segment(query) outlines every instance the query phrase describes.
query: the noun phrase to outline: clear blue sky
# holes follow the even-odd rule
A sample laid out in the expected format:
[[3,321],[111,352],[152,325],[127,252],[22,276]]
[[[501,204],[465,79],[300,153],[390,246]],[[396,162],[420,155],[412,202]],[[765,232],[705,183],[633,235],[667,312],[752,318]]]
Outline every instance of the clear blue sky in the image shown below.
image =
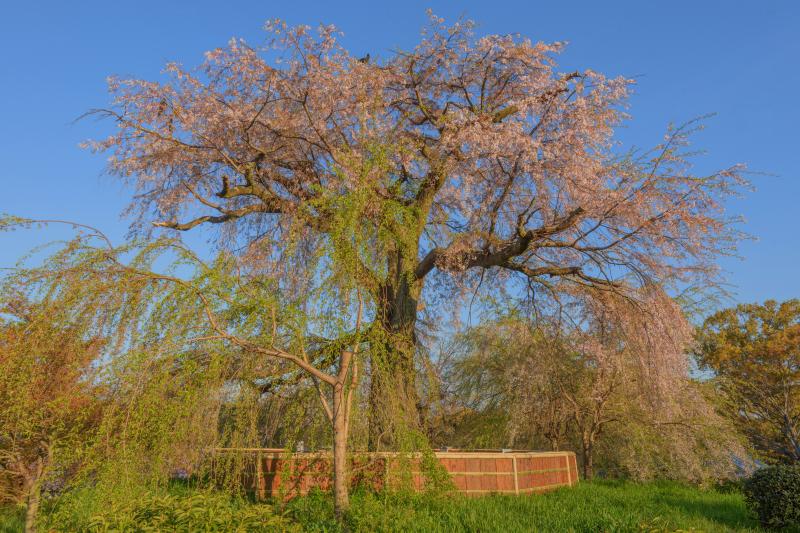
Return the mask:
[[[658,142],[668,122],[680,122],[711,111],[719,114],[696,140],[709,153],[699,165],[699,171],[741,162],[775,176],[753,177],[758,190],[729,207],[747,218],[745,229],[759,240],[742,245],[743,260],[723,260],[739,301],[800,297],[800,180],[800,99],[800,1],[568,1],[466,1],[458,3],[401,1],[375,2],[236,1],[226,0],[93,2],[3,0],[0,24],[0,211],[31,217],[66,218],[97,226],[121,240],[129,222],[119,217],[131,194],[114,179],[102,176],[103,158],[78,149],[80,140],[110,132],[112,124],[91,121],[71,122],[86,110],[108,104],[104,78],[111,74],[155,78],[166,61],[175,59],[190,67],[201,60],[203,51],[225,44],[234,35],[255,43],[262,39],[261,27],[266,18],[279,17],[291,23],[334,23],[345,32],[344,43],[355,54],[387,55],[393,47],[410,48],[416,41],[427,7],[451,20],[462,14],[479,22],[481,32],[526,34],[535,40],[565,40],[571,43],[561,60],[563,69],[590,68],[612,75],[638,76],[638,86],[631,102],[632,121],[619,135],[624,141],[644,147]],[[44,237],[39,233],[0,234],[0,266],[10,266],[18,256]],[[49,237],[64,235],[53,229]]]

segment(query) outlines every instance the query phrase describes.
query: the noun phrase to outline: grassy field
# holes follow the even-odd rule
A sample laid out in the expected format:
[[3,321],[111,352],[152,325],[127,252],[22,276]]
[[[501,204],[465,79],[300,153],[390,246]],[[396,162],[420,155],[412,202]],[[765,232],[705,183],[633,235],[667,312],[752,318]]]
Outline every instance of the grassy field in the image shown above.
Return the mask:
[[[379,495],[364,493],[354,494],[348,524],[350,531],[377,532],[390,531],[451,532],[467,531],[498,532],[552,531],[556,532],[679,531],[760,531],[755,522],[748,514],[741,494],[707,491],[672,483],[639,484],[603,481],[582,484],[575,488],[561,490],[543,495],[521,496],[493,496],[469,499],[455,495],[436,496],[416,495]],[[307,531],[340,531],[333,519],[331,500],[327,495],[317,494],[295,500],[283,507],[276,506],[274,513],[283,518],[282,523],[297,526]],[[0,532],[19,531],[22,525],[17,514],[7,510],[0,513]],[[262,531],[294,529],[283,526]],[[250,526],[240,531],[255,531]],[[196,530],[197,524],[185,531]],[[217,531],[211,526],[207,531]]]
[[[353,531],[407,531],[444,532],[469,531],[492,532],[529,531],[579,531],[583,532],[616,531],[759,531],[756,522],[749,517],[741,495],[708,491],[671,483],[636,484],[617,482],[593,482],[543,495],[521,496],[493,496],[480,498],[411,496],[386,498],[368,494],[354,496],[350,525]],[[335,531],[330,502],[324,497],[309,497],[292,502],[287,510],[292,518],[311,531]]]

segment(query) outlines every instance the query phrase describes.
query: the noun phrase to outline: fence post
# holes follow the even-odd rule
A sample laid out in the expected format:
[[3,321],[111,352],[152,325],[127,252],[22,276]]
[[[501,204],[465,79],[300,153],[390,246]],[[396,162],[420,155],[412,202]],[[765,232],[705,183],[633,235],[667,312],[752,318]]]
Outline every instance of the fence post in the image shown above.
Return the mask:
[[514,480],[514,484],[515,494],[519,494],[518,472],[517,469],[517,460],[516,455],[512,457],[513,466]]
[[569,454],[565,452],[564,457],[567,470],[568,486],[572,486],[571,466]]
[[262,456],[260,450],[256,454],[256,470],[255,474],[256,478],[256,497],[258,501],[263,501],[265,498],[265,490],[266,480],[264,479],[263,466]]

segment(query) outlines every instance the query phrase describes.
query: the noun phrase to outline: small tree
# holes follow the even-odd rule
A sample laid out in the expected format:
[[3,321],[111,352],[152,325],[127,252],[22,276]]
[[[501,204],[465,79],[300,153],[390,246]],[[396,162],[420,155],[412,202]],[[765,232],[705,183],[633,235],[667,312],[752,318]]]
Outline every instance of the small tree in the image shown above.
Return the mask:
[[698,357],[701,365],[715,374],[714,382],[728,400],[728,412],[746,434],[765,460],[772,462],[800,462],[800,300],[793,299],[780,303],[770,299],[762,304],[744,304],[718,312],[707,318],[699,333]]
[[67,320],[68,311],[63,300],[56,298],[44,304],[38,304],[0,294],[0,312],[4,318],[0,323],[0,474],[10,490],[5,494],[0,493],[0,501],[7,499],[26,503],[26,532],[35,532],[43,485],[46,480],[66,482],[66,476],[79,460],[82,449],[91,439],[92,430],[97,427],[101,390],[94,381],[95,371],[92,367],[101,351],[102,340],[93,339],[81,324]]

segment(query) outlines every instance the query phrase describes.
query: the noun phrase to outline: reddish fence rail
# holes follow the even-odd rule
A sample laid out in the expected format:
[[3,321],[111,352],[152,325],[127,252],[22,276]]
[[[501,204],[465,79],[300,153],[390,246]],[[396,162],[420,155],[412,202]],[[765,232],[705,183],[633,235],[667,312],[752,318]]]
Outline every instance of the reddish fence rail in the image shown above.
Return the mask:
[[[468,495],[499,493],[523,494],[539,492],[576,484],[578,479],[576,458],[574,452],[488,451],[449,451],[435,451],[435,457],[448,473],[456,489]],[[220,450],[220,452],[238,452],[248,455],[245,483],[260,498],[271,496],[287,498],[306,493],[313,488],[329,489],[331,484],[331,455],[324,453],[291,453],[281,449],[248,449],[244,450]],[[352,457],[352,480],[354,485],[366,485],[376,489],[404,481],[419,491],[424,488],[427,480],[422,468],[420,456],[403,456],[391,453],[360,453]]]

